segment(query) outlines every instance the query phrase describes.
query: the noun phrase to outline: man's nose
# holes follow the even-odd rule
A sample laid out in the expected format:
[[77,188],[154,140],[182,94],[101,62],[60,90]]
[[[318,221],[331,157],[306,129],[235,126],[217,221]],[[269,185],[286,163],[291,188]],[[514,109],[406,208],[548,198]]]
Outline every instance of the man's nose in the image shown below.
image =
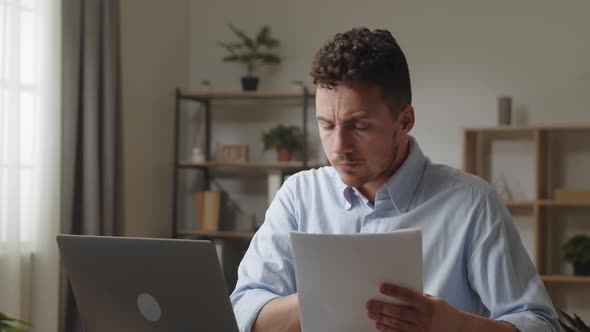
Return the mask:
[[349,153],[353,151],[352,137],[350,132],[344,128],[340,127],[336,127],[332,143],[332,152],[336,154],[345,154]]

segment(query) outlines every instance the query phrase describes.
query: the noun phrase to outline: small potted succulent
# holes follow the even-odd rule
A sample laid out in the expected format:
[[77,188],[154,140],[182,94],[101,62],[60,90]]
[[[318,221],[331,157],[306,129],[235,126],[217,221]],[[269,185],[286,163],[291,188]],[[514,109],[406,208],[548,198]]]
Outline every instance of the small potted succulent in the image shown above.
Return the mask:
[[0,332],[28,332],[28,327],[32,326],[27,322],[14,318],[12,318],[0,312]]
[[572,317],[560,310],[559,312],[561,317],[560,321],[559,319],[560,324],[565,332],[590,332],[590,327],[578,316],[576,314]]
[[241,41],[225,43],[223,42],[218,42],[218,45],[227,50],[229,54],[223,58],[223,62],[237,62],[246,66],[247,71],[247,75],[242,78],[242,86],[244,91],[253,91],[257,90],[258,83],[259,79],[253,74],[258,65],[269,64],[277,64],[281,62],[280,56],[273,51],[280,46],[280,41],[272,37],[269,26],[263,26],[254,38],[247,35],[241,30],[230,24],[229,27]]
[[590,275],[590,236],[584,235],[575,235],[565,242],[562,246],[563,259],[573,264],[574,270],[574,275]]
[[293,154],[293,152],[301,149],[303,137],[300,128],[296,126],[286,126],[281,124],[262,134],[262,138],[265,150],[275,149],[277,152],[277,157],[279,161],[291,161]]

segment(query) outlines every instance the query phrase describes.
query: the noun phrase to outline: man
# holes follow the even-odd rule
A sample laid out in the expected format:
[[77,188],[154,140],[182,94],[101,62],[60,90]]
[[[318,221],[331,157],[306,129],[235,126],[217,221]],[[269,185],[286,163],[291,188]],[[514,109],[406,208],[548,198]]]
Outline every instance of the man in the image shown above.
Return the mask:
[[403,306],[371,300],[363,309],[379,331],[495,331],[559,331],[557,317],[546,291],[500,198],[488,184],[478,178],[447,166],[434,164],[423,155],[415,139],[408,135],[415,123],[407,61],[396,41],[388,31],[361,28],[338,34],[316,54],[311,73],[316,87],[316,114],[323,148],[333,166],[297,173],[285,182],[267,211],[265,222],[254,238],[240,266],[237,286],[231,298],[241,331],[300,331],[297,291],[289,235],[291,231],[318,233],[360,233],[383,232],[412,227],[421,228],[423,237],[424,271],[424,294],[389,284],[381,285],[381,292],[401,301]]

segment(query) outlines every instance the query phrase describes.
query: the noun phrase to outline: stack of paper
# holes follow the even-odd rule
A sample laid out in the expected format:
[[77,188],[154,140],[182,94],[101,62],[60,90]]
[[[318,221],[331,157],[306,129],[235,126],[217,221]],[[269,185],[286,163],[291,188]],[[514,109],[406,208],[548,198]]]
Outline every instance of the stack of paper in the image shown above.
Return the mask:
[[409,229],[388,233],[334,235],[291,232],[292,245],[294,257],[302,327],[302,332],[345,332],[376,331],[375,322],[369,319],[367,315],[366,304],[371,298],[395,303],[395,300],[380,293],[379,288],[382,283],[392,283],[422,293],[422,250],[421,231],[417,229]]

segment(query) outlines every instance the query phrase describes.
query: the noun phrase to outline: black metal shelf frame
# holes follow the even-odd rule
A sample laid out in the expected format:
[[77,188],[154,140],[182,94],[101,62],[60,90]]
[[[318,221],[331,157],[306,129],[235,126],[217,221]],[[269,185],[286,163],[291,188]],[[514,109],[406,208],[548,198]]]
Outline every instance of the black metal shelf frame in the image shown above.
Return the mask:
[[[180,89],[176,89],[175,94],[174,151],[173,197],[172,206],[172,235],[175,239],[178,235],[178,205],[179,171],[182,169],[194,169],[202,172],[204,180],[204,185],[203,190],[209,190],[211,186],[211,177],[209,166],[187,167],[180,164],[181,116],[181,101],[194,101],[203,105],[204,119],[204,136],[205,140],[204,145],[204,152],[205,160],[210,161],[211,157],[210,145],[211,141],[211,123],[212,101],[216,98],[212,96],[196,96],[188,94],[183,94]],[[308,132],[307,120],[308,112],[308,104],[311,98],[314,98],[307,88],[303,87],[301,96],[302,108],[302,118],[303,138],[301,155],[302,159],[302,169],[308,169],[308,144],[307,140]],[[297,171],[285,169],[280,169],[282,182],[286,176],[292,174]],[[248,95],[241,98],[228,98],[231,99],[248,99]],[[272,95],[267,99],[273,99]],[[285,97],[276,97],[280,99]]]

